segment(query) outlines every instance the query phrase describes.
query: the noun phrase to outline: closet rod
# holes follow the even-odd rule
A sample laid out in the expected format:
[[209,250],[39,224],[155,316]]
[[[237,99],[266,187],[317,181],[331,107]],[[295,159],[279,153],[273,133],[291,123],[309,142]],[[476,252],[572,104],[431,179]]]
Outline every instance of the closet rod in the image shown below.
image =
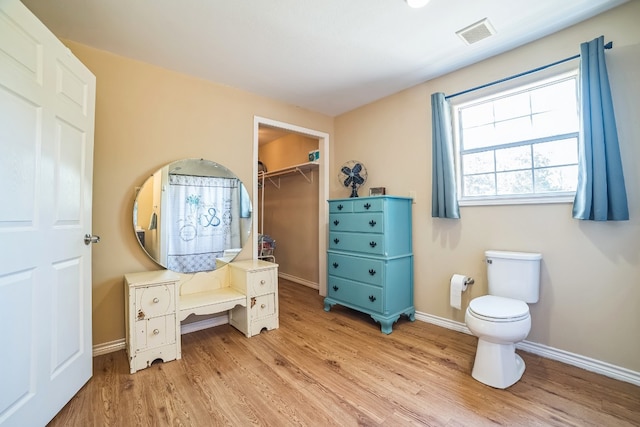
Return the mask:
[[[445,96],[446,100],[465,94],[488,87],[511,80],[546,69],[578,58],[581,56],[578,54],[534,69],[533,69],[517,74],[498,80],[465,90],[451,95]],[[604,45],[604,49],[612,49],[613,46],[613,42],[610,42]]]

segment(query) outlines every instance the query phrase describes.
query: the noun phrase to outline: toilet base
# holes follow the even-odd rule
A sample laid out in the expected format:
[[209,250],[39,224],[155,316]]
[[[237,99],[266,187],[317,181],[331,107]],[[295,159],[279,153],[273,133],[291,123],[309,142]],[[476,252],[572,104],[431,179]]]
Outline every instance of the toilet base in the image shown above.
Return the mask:
[[515,353],[515,344],[498,344],[479,339],[472,373],[472,377],[478,381],[495,388],[504,389],[516,383],[522,376],[525,370],[525,364],[521,357]]

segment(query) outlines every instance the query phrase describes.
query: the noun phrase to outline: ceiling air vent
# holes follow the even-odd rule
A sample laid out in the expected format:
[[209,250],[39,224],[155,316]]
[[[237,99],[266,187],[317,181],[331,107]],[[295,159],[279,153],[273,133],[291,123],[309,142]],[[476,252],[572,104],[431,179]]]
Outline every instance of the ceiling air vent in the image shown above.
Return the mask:
[[456,32],[456,33],[465,43],[469,45],[473,44],[490,36],[495,34],[495,30],[490,23],[487,18],[485,18],[463,29]]

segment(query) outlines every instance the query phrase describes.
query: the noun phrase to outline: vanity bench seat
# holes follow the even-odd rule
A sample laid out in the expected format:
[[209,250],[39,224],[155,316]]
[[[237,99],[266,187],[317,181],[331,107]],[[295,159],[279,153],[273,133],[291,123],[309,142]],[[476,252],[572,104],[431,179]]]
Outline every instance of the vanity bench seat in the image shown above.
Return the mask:
[[197,273],[182,282],[179,291],[179,320],[183,322],[190,314],[205,315],[228,312],[229,324],[237,329],[248,337],[258,334],[264,329],[277,329],[279,325],[278,304],[277,264],[261,260],[246,260],[225,264],[214,271]]

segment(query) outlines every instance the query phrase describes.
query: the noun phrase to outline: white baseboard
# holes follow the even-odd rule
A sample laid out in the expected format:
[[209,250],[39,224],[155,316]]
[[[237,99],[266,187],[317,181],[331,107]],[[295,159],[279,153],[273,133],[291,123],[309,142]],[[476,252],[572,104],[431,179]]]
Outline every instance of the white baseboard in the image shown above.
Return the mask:
[[113,341],[99,344],[93,346],[93,357],[118,351],[126,349],[126,343],[124,338],[117,340]]
[[[558,361],[612,378],[640,386],[640,373],[621,367],[573,353],[525,340],[517,344],[516,348],[547,358]],[[453,330],[471,335],[470,331],[464,323],[459,322],[435,316],[429,314],[416,312],[415,319]]]
[[284,273],[279,272],[278,275],[279,277],[295,283],[297,283],[313,289],[318,290],[319,288],[319,284],[311,281],[294,276]]
[[[182,325],[181,326],[181,334],[189,333],[216,326],[222,325],[228,323],[228,314],[223,315]],[[93,357],[94,357],[126,349],[126,342],[124,338],[114,341],[98,344],[93,346]]]

